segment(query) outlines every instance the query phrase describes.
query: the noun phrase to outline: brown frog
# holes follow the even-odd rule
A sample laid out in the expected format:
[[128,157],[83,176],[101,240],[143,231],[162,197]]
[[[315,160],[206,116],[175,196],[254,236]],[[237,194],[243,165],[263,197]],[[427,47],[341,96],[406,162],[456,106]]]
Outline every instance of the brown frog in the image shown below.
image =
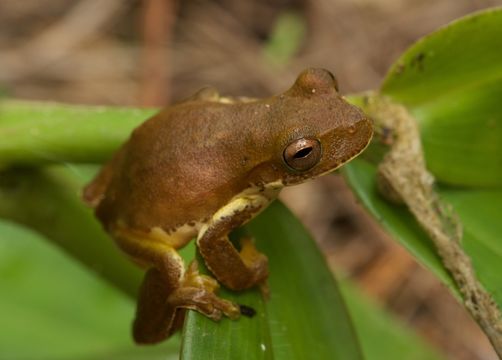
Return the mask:
[[180,324],[186,308],[196,310],[214,320],[219,320],[223,314],[233,319],[241,316],[240,306],[214,295],[219,283],[210,276],[199,274],[194,264],[187,269],[177,251],[195,237],[200,254],[216,279],[230,289],[241,290],[265,283],[268,275],[267,257],[256,250],[251,239],[244,239],[238,251],[228,239],[228,234],[251,219],[273,201],[284,186],[294,185],[330,172],[357,156],[368,144],[372,136],[372,123],[360,110],[347,102],[339,95],[336,80],[330,72],[322,69],[308,69],[301,73],[292,87],[281,95],[259,100],[224,98],[211,88],[203,89],[190,98],[165,109],[140,125],[84,191],[84,199],[95,208],[97,216],[122,250],[147,270],[140,292],[133,329],[134,340],[139,343],[155,343],[171,335]]

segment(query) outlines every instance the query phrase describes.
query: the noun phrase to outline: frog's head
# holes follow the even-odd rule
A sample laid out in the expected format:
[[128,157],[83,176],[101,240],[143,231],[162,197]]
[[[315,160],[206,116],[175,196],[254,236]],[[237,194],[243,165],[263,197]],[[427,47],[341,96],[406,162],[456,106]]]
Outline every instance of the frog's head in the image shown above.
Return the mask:
[[278,172],[284,185],[292,185],[334,170],[350,160],[363,151],[370,141],[373,133],[372,122],[361,110],[350,104],[339,95],[336,79],[329,71],[321,69],[308,69],[301,73],[292,87],[282,95],[278,97],[280,103],[277,107],[279,112],[278,131],[280,135],[275,144],[273,167]]

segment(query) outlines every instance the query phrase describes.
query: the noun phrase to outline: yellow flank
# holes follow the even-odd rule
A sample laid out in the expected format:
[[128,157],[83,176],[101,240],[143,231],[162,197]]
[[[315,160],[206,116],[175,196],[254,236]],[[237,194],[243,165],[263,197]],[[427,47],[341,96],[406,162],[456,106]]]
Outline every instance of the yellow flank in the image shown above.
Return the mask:
[[227,97],[229,96],[224,97],[220,96],[217,100],[217,102],[224,104],[246,103],[257,101],[257,99],[248,97]]
[[151,229],[149,234],[151,238],[168,244],[174,248],[177,249],[181,248],[187,244],[194,236],[196,236],[199,230],[202,226],[202,223],[196,221],[193,225],[185,224],[178,228],[171,234],[166,233],[161,227],[155,227]]
[[130,256],[135,262],[143,267],[148,268],[153,265],[151,259],[157,256],[167,256],[174,265],[175,263],[180,272],[180,279],[183,278],[185,270],[184,261],[171,244],[165,241],[159,241],[159,239],[151,235],[153,231],[149,233],[143,233],[135,232],[123,227],[119,226],[113,230],[113,237],[118,246]]

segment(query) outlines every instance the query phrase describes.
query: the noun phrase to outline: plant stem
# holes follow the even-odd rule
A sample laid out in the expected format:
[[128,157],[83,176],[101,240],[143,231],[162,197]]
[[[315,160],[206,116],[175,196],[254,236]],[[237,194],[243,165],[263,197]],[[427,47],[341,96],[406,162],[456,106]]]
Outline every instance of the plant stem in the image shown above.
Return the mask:
[[78,106],[25,101],[5,100],[0,103],[0,169],[15,165],[36,165],[71,162],[76,163],[101,163],[109,157],[129,135],[133,128],[157,111],[153,109],[131,109],[123,108]]

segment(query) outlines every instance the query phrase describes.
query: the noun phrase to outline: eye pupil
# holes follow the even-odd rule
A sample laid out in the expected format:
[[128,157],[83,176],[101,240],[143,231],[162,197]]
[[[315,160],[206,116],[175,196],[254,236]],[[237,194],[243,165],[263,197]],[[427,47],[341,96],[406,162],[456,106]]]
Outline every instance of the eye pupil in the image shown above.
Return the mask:
[[309,155],[312,151],[313,150],[312,147],[308,147],[304,148],[295,153],[294,158],[297,159],[305,157]]

